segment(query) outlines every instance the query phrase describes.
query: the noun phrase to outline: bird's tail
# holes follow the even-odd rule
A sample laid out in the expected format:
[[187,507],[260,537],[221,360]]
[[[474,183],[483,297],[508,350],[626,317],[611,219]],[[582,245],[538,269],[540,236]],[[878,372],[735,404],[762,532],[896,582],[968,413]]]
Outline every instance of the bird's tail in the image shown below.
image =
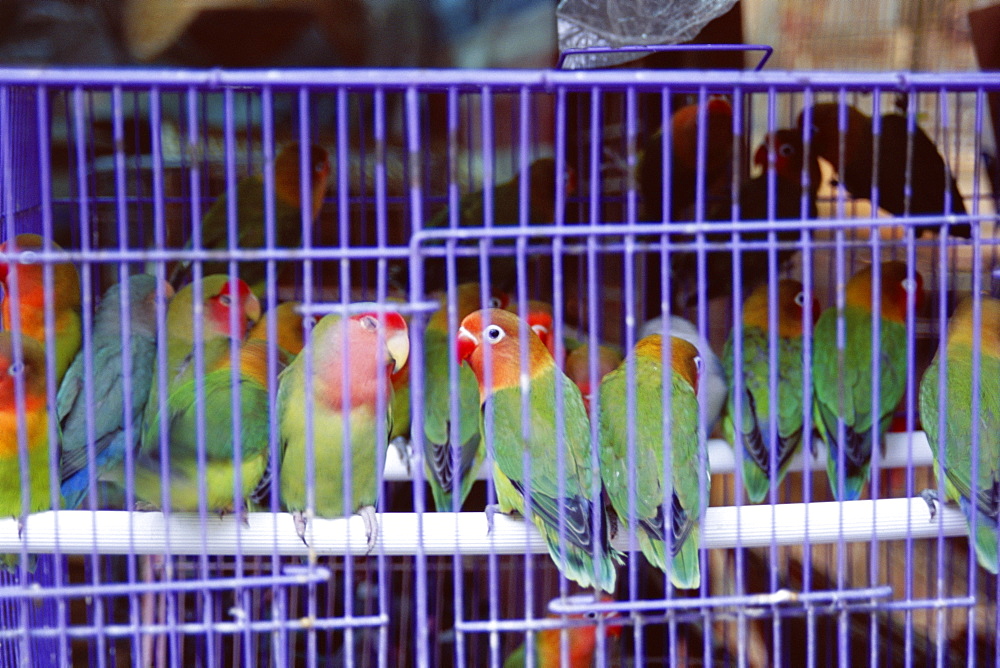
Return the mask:
[[[995,575],[1000,571],[1000,554],[998,554],[998,521],[996,517],[991,517],[977,509],[975,543],[975,548],[979,564],[986,570]],[[961,496],[960,505],[966,517],[971,529],[971,514],[974,507],[965,498]]]
[[700,587],[700,566],[698,548],[700,541],[700,530],[697,522],[692,528],[672,560],[669,571],[670,580],[675,587],[681,589],[696,589]]
[[[614,594],[616,583],[616,571],[613,559],[613,551],[604,539],[600,539],[594,543],[596,547],[596,563],[592,553],[568,540],[560,541],[558,528],[548,526],[540,517],[535,516],[534,520],[537,527],[544,537],[551,557],[563,574],[583,587],[593,587]],[[603,537],[605,531],[601,530],[595,535]]]
[[761,503],[767,496],[770,489],[770,480],[768,472],[762,470],[751,458],[745,457],[743,463],[743,483],[747,496],[751,503]]
[[849,462],[845,462],[844,498],[839,497],[839,486],[838,465],[834,450],[830,448],[827,460],[827,471],[832,493],[837,500],[851,501],[859,499],[864,488],[870,477],[870,461],[859,467],[854,466]]

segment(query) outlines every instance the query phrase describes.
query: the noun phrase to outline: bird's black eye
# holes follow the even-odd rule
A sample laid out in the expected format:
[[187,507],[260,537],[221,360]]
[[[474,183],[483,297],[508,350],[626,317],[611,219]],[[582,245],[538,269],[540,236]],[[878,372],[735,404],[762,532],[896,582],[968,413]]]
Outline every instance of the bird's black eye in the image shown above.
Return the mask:
[[784,157],[788,157],[794,154],[794,147],[789,144],[781,144],[778,149],[778,154]]
[[795,296],[794,302],[801,307],[804,307],[806,300],[806,294],[803,290]]
[[491,325],[485,329],[485,336],[486,340],[493,344],[497,343],[505,337],[505,333],[503,329],[496,325]]
[[502,308],[503,306],[502,300],[498,297],[494,296],[488,300],[487,305],[490,308]]
[[376,330],[378,325],[376,318],[370,315],[366,315],[361,318],[361,324],[364,329],[372,331]]
[[597,619],[599,615],[596,611],[590,611],[586,613],[585,612],[584,617],[587,619]]
[[219,299],[220,302],[223,306],[228,307],[232,304],[232,300],[229,294],[222,294]]
[[9,367],[7,371],[8,375],[13,377],[19,375],[23,372],[24,368],[23,362],[13,362]]

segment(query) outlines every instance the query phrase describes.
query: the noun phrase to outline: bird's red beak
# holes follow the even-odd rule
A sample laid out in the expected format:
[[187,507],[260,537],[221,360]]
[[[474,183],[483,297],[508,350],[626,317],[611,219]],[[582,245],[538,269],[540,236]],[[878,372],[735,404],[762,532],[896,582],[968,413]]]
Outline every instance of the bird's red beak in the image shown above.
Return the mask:
[[754,155],[754,164],[764,169],[767,167],[768,155],[768,147],[766,142],[760,146],[759,146]]
[[456,342],[456,353],[459,364],[468,359],[474,351],[479,346],[479,342],[477,338],[462,326],[459,330]]

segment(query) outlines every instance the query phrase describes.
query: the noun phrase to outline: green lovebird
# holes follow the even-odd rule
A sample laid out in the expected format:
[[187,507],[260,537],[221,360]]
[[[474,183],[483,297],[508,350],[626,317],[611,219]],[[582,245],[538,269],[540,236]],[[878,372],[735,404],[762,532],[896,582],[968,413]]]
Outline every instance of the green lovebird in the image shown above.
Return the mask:
[[[668,435],[663,430],[664,349],[661,335],[651,335],[640,340],[630,356],[614,371],[605,377],[600,388],[601,478],[618,519],[619,531],[629,531],[633,516],[639,547],[650,563],[667,573],[675,588],[692,589],[700,587],[699,526],[703,506],[699,487],[703,485],[707,501],[710,485],[709,469],[700,470],[697,388],[702,362],[694,345],[680,338],[671,337],[671,410]],[[629,460],[629,422],[627,394],[630,361],[634,366],[635,401],[634,440],[634,463]],[[671,480],[664,480],[664,462],[668,455]],[[634,501],[630,500],[629,481],[634,476]],[[664,507],[669,507],[669,521],[665,516]],[[669,530],[669,554],[666,543]]]
[[[289,143],[280,149],[274,160],[274,209],[275,246],[283,248],[298,248],[301,244],[303,226],[300,172],[300,143]],[[236,187],[236,211],[237,247],[241,249],[262,249],[266,244],[265,187],[262,175],[253,175],[240,180]],[[206,250],[227,250],[229,246],[228,236],[229,222],[229,193],[223,193],[204,214],[201,222],[202,248]],[[328,184],[330,166],[327,150],[313,144],[308,151],[309,207],[310,221],[316,221]],[[240,262],[238,266],[239,276],[250,285],[257,295],[263,294],[266,277],[266,262]],[[187,261],[175,265],[169,281],[178,289],[191,278],[192,266]],[[227,273],[229,263],[223,260],[203,262],[203,274]],[[193,247],[189,241],[187,248]]]
[[[259,303],[243,280],[225,281],[217,293],[209,289],[210,276],[203,281],[203,373],[197,373],[189,285],[181,290],[170,303],[167,314],[169,376],[165,400],[166,414],[161,415],[156,373],[145,413],[142,439],[135,466],[135,493],[138,498],[158,508],[163,503],[162,468],[168,469],[171,510],[183,512],[196,512],[203,494],[208,511],[243,513],[243,507],[234,507],[237,469],[234,455],[240,454],[239,488],[245,502],[250,499],[266,471],[269,431],[267,390],[256,365],[259,355],[266,355],[266,343],[254,340],[246,350],[265,351],[254,355],[243,354],[247,343],[242,342],[250,322],[260,316]],[[235,434],[233,406],[234,378],[239,392],[239,433]],[[240,342],[239,368],[234,372],[231,366],[231,343],[234,339]],[[203,435],[205,462],[199,465],[199,433]],[[235,311],[236,330],[231,328]],[[199,391],[203,402],[199,412]]]
[[[827,471],[834,497],[845,500],[858,499],[870,475],[870,460],[874,445],[872,430],[876,428],[879,443],[890,425],[893,412],[904,395],[906,384],[906,307],[912,299],[915,311],[919,310],[923,299],[922,277],[916,271],[912,280],[908,278],[905,263],[892,261],[880,265],[881,306],[879,323],[880,349],[878,353],[880,394],[878,407],[872,407],[873,364],[872,359],[873,270],[871,265],[854,274],[845,287],[845,305],[842,312],[832,306],[823,311],[815,326],[812,363],[815,424],[828,449]],[[837,349],[837,324],[839,316],[844,318],[844,348]],[[843,421],[844,443],[838,443],[838,417]]]
[[[386,310],[380,315],[378,306],[371,303],[371,309],[346,317],[333,314],[324,316],[312,331],[311,340],[299,355],[281,374],[278,395],[278,418],[283,456],[280,471],[280,492],[283,503],[294,516],[297,533],[305,541],[308,486],[314,486],[314,515],[324,518],[342,518],[357,512],[365,522],[369,553],[379,537],[375,511],[382,471],[376,467],[384,458],[392,426],[391,404],[392,394],[390,374],[400,371],[409,356],[408,327],[400,314]],[[307,440],[307,405],[311,413],[311,444]],[[306,354],[311,349],[311,377],[307,377]],[[378,425],[380,421],[385,425],[379,441]],[[350,498],[344,498],[348,481],[350,485]],[[310,448],[313,452],[312,466],[308,464]],[[350,476],[347,480],[347,462],[350,466]],[[357,304],[364,310],[368,304]]]
[[[943,483],[947,499],[958,502],[971,527],[972,515],[976,513],[975,547],[979,565],[995,575],[1000,569],[998,554],[998,518],[1000,514],[1000,300],[982,296],[981,309],[978,432],[978,459],[975,500],[973,501],[971,464],[973,455],[971,410],[973,399],[973,297],[966,297],[956,308],[949,322],[946,348],[940,348],[920,384],[920,417],[934,456],[934,470],[938,481]],[[940,407],[938,391],[942,359],[946,360],[946,407]],[[944,434],[939,431],[939,409],[944,410]]]
[[[771,486],[772,461],[776,472],[775,486],[783,480],[792,457],[801,448],[803,437],[803,370],[808,361],[804,359],[802,338],[805,306],[809,297],[799,281],[785,279],[778,282],[776,316],[777,357],[773,364],[770,355],[770,337],[768,284],[760,285],[744,302],[742,314],[742,384],[741,421],[736,429],[736,376],[733,331],[724,349],[723,360],[730,387],[727,410],[723,418],[723,430],[726,438],[735,448],[739,440],[743,449],[743,483],[750,501],[755,504],[763,501]],[[771,416],[770,371],[774,367],[777,372],[776,439],[771,441]],[[813,298],[811,316],[814,322],[820,315],[819,302]]]
[[[559,369],[541,340],[514,314],[498,309],[486,309],[469,314],[462,322],[457,342],[458,357],[468,362],[479,384],[483,434],[491,423],[494,454],[494,479],[500,513],[519,513],[535,524],[545,540],[554,563],[566,577],[585,587],[592,586],[613,593],[616,579],[615,562],[621,558],[606,542],[607,519],[601,499],[600,479],[591,466],[589,420],[578,388]],[[561,401],[563,422],[560,439],[556,419],[556,401]],[[527,388],[528,424],[523,423],[522,404],[523,391]],[[526,378],[522,379],[521,346],[527,346]],[[600,513],[601,526],[593,527],[594,512]],[[559,471],[560,448],[565,469]],[[523,325],[528,340],[520,338]],[[491,355],[491,366],[487,368],[487,354]],[[530,506],[524,499],[530,492]],[[488,508],[490,519],[495,508]]]
[[[542,158],[534,161],[528,166],[527,197],[528,204],[526,224],[552,224],[555,217],[556,195],[560,188],[568,195],[575,191],[575,180],[572,170],[568,169],[561,179],[557,174],[555,159]],[[521,220],[520,208],[522,183],[519,172],[511,179],[492,188],[492,226],[518,226]],[[459,201],[456,217],[458,228],[481,228],[486,226],[484,191],[478,191],[464,195]],[[490,287],[510,291],[516,280],[516,258],[512,256],[494,256],[489,257]],[[443,290],[447,284],[446,264],[443,258],[425,261],[425,289],[429,291]],[[458,257],[456,261],[457,279],[459,283],[480,280],[479,257]],[[448,228],[452,225],[451,209],[446,207],[425,222],[424,229]],[[494,248],[503,247],[513,250],[511,240],[494,241]]]
[[[29,484],[28,514],[51,509],[49,465],[49,441],[46,384],[46,364],[44,351],[40,343],[27,336],[22,336],[20,360],[16,359],[14,343],[9,332],[4,330],[0,335],[0,368],[5,369],[0,379],[0,479],[5,481],[0,496],[0,517],[18,517],[20,527],[24,520],[21,480],[21,462],[19,456],[19,415],[23,417],[22,426],[27,448]],[[0,554],[0,568],[13,572],[19,562],[19,554]],[[16,380],[19,376],[23,384],[23,406],[17,403]],[[29,570],[34,568],[31,560]]]
[[[93,445],[94,479],[99,483],[96,508],[123,508],[124,490],[102,481],[104,475],[122,464],[127,449],[134,449],[141,432],[142,417],[148,399],[156,361],[156,311],[158,299],[169,300],[173,294],[171,286],[164,282],[158,295],[156,277],[146,274],[130,276],[128,284],[130,379],[130,414],[126,418],[122,350],[123,334],[121,316],[122,284],[113,285],[102,296],[93,320],[90,367],[91,381]],[[88,447],[88,408],[86,386],[86,362],[82,348],[67,371],[57,394],[57,412],[61,428],[61,490],[65,509],[76,509],[87,504],[91,474]],[[131,441],[126,441],[126,424],[131,425]]]
[[[606,619],[615,617],[616,613],[588,613],[584,614],[565,615],[551,614],[547,617],[551,620],[574,620],[577,624],[563,628],[546,628],[535,633],[534,641],[534,665],[538,668],[556,668],[562,665],[562,637],[564,629],[568,637],[568,651],[565,656],[569,668],[591,668],[597,648],[597,626],[595,622],[598,617]],[[504,661],[503,668],[522,668],[527,666],[526,645],[521,643]],[[608,639],[616,639],[621,633],[622,626],[605,626],[605,634]],[[593,602],[593,598],[589,593],[566,597],[571,601],[578,600],[582,603]],[[613,602],[614,598],[603,594],[598,601],[602,603]]]
[[[79,277],[76,267],[70,262],[60,262],[52,264],[52,294],[46,297],[44,286],[44,265],[40,263],[9,263],[0,261],[0,280],[4,295],[0,306],[2,310],[3,326],[8,331],[13,328],[13,283],[16,274],[20,331],[45,346],[45,306],[47,301],[51,302],[54,319],[56,382],[60,383],[80,347],[82,340],[82,328],[80,312],[81,300]],[[0,245],[0,252],[13,252],[15,245],[18,251],[43,251],[44,239],[40,235],[24,233],[16,236],[13,245],[10,240]],[[51,247],[53,251],[62,251],[61,247],[53,241]]]
[[[425,367],[424,406],[424,464],[426,476],[431,488],[437,510],[442,513],[460,509],[474,482],[486,453],[480,430],[479,408],[480,402],[478,385],[475,375],[469,367],[458,362],[457,371],[458,423],[452,424],[451,401],[450,365],[454,358],[448,335],[448,311],[447,296],[443,293],[437,296],[442,306],[430,317],[424,336]],[[481,307],[481,286],[477,283],[464,283],[457,286],[455,298],[455,319],[459,324],[468,315]],[[489,305],[500,309],[508,305],[508,296],[496,291],[490,298]],[[456,478],[459,486],[459,498],[453,497]],[[453,448],[452,437],[453,428],[458,436]]]

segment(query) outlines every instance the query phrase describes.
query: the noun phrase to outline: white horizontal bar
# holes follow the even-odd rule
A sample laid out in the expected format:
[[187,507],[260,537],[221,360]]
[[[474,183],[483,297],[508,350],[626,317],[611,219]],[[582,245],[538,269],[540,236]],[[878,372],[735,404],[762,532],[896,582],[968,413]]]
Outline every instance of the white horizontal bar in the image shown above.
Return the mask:
[[[885,453],[879,462],[882,469],[907,467],[908,462],[908,452],[911,441],[909,433],[888,433],[885,440]],[[709,439],[708,444],[708,454],[711,472],[715,474],[733,473],[736,468],[736,453],[728,443],[721,439]],[[924,431],[914,431],[912,435],[912,466],[930,466],[933,462],[933,456]],[[406,472],[405,463],[396,448],[390,447],[386,456],[385,469],[385,479],[392,481],[409,481],[412,476]],[[812,471],[824,471],[826,464],[826,447],[818,437],[813,439],[817,449],[817,455],[812,458],[811,467]],[[801,452],[793,458],[789,470],[798,471],[804,469],[804,460]],[[484,479],[490,470],[488,463],[484,463],[477,478]]]
[[[290,514],[253,513],[248,516],[249,526],[239,525],[235,516],[208,516],[203,532],[198,515],[175,513],[167,520],[160,512],[91,511],[49,511],[29,516],[22,535],[31,553],[55,552],[56,538],[63,554],[86,554],[96,550],[100,554],[154,554],[271,555],[308,555],[311,550],[297,537]],[[966,521],[958,508],[939,505],[939,517],[932,522],[924,500],[915,498],[708,508],[702,527],[702,546],[708,548],[756,547],[772,545],[798,545],[810,540],[813,544],[881,540],[898,540],[910,536],[916,539],[966,535]],[[413,555],[420,544],[426,555],[543,553],[546,547],[536,530],[521,519],[496,514],[493,534],[488,534],[484,512],[456,513],[388,513],[379,515],[381,550],[387,555]],[[349,519],[312,520],[306,533],[315,554],[365,554],[366,540],[362,519],[356,516]],[[21,544],[15,519],[0,520],[0,552],[18,552]],[[628,549],[624,526],[613,544],[621,549]]]

